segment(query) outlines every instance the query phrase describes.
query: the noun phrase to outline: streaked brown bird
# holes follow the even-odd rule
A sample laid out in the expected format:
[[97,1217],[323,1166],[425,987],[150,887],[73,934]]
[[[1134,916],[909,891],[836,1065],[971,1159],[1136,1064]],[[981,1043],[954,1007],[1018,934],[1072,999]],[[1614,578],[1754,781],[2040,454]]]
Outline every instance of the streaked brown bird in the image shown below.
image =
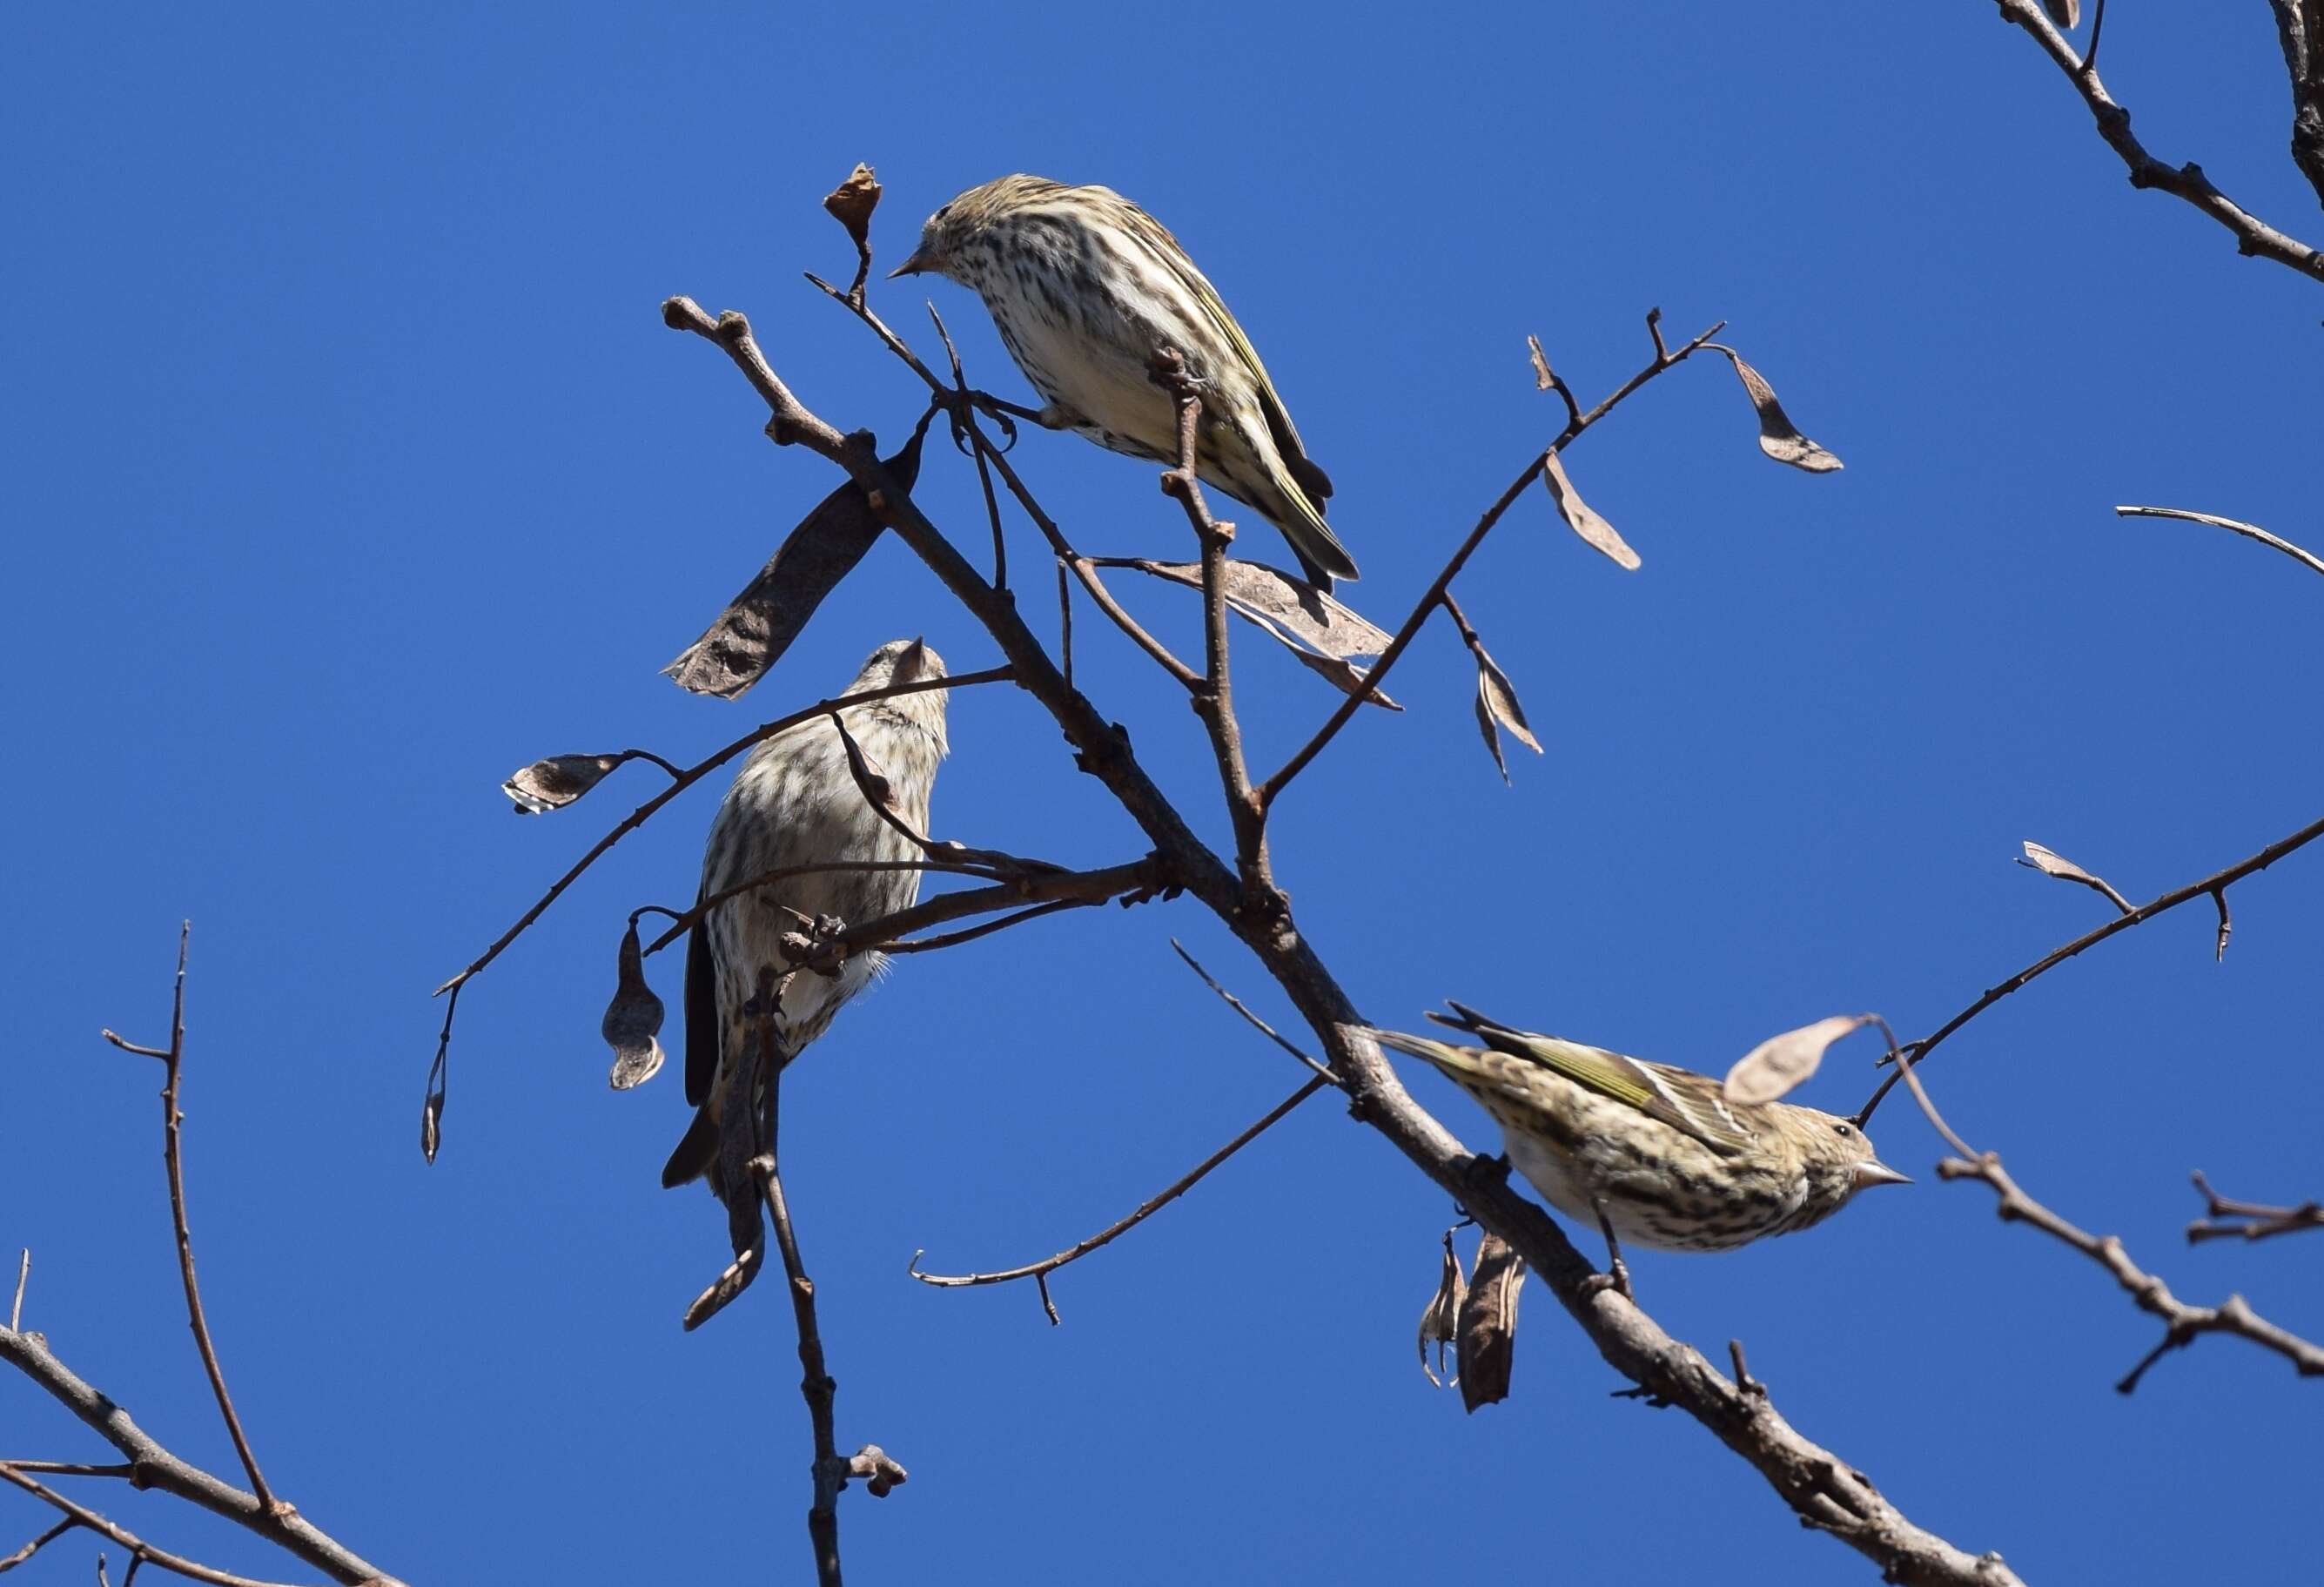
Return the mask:
[[[835,978],[806,970],[780,980],[788,964],[779,939],[802,929],[798,915],[861,925],[908,908],[918,899],[922,872],[900,870],[835,870],[786,878],[731,900],[711,911],[690,933],[686,979],[686,1089],[697,1114],[661,1173],[666,1187],[707,1176],[719,1195],[720,1118],[744,1100],[733,1095],[746,1046],[761,1034],[753,1002],[765,970],[781,988],[770,1030],[777,1072],[821,1035],[841,1008],[885,968],[885,956],[872,952],[848,956]],[[827,717],[819,717],[759,743],[733,780],[711,826],[698,897],[704,898],[780,868],[850,862],[909,863],[920,851],[875,811],[853,775],[840,734]],[[926,832],[934,778],[946,750],[946,690],[930,689],[847,707],[841,715],[872,770],[885,778],[895,811],[917,831]],[[946,677],[943,660],[919,640],[890,641],[872,653],[845,693]]]
[[1010,354],[1047,402],[1040,420],[1132,457],[1175,464],[1179,457],[1176,411],[1172,399],[1149,378],[1149,366],[1161,347],[1176,347],[1204,389],[1197,469],[1203,480],[1250,505],[1281,531],[1311,582],[1329,590],[1334,578],[1357,578],[1357,566],[1323,518],[1332,482],[1312,460],[1252,344],[1213,286],[1173,235],[1140,208],[1112,190],[1018,173],[973,188],[937,209],[926,225],[917,249],[892,275],[936,272],[981,295]]
[[1727,1101],[1720,1081],[1697,1073],[1509,1027],[1453,1002],[1454,1015],[1429,1018],[1485,1040],[1483,1049],[1381,1029],[1370,1033],[1382,1044],[1431,1063],[1481,1103],[1501,1126],[1509,1162],[1561,1212],[1640,1246],[1687,1251],[1727,1251],[1761,1238],[1799,1232],[1829,1218],[1868,1186],[1910,1182],[1879,1160],[1861,1130],[1847,1119],[1784,1103],[1736,1103]]

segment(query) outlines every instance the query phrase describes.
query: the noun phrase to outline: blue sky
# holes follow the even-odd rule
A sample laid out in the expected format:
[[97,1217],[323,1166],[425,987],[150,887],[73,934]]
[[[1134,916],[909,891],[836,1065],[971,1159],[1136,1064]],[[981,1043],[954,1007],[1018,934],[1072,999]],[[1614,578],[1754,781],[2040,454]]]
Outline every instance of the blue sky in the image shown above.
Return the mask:
[[[427,996],[654,783],[625,770],[575,811],[512,821],[496,785],[535,756],[642,744],[685,761],[843,683],[879,641],[924,632],[957,669],[991,647],[892,542],[820,613],[779,671],[738,706],[674,690],[657,672],[835,480],[765,442],[754,399],[715,352],[660,325],[667,293],[750,310],[777,365],[826,417],[899,438],[917,386],[798,276],[845,271],[818,198],[859,159],[887,184],[876,243],[900,259],[920,218],[954,191],[1013,169],[1120,188],[1182,237],[1263,348],[1364,566],[1351,598],[1390,627],[1461,531],[1555,426],[1522,338],[1537,333],[1587,401],[1631,373],[1650,305],[1681,335],[1715,320],[1845,461],[1820,478],[1771,466],[1732,377],[1715,362],[1677,372],[1568,459],[1575,482],[1646,558],[1625,576],[1528,498],[1459,588],[1548,746],[1505,789],[1476,740],[1462,650],[1434,631],[1398,670],[1410,710],[1370,715],[1285,799],[1277,863],[1304,924],[1371,1019],[1410,1024],[1449,994],[1514,1020],[1717,1070],[1767,1033],[1873,1007],[1910,1035],[2096,922],[2104,906],[2012,865],[2040,839],[2143,900],[2247,853],[2317,816],[2324,752],[2300,677],[2314,673],[2322,588],[2290,563],[2178,523],[2123,522],[2115,502],[2164,502],[2239,516],[2314,545],[2320,294],[2183,208],[2128,188],[2064,83],[1990,5],[1634,9],[1558,5],[1361,15],[1344,7],[1037,8],[1014,3],[852,21],[837,7],[17,11],[0,54],[13,615],[8,844],[17,1059],[0,1108],[0,1247],[33,1250],[26,1321],[152,1431],[223,1472],[233,1461],[186,1343],[161,1198],[151,1070],[100,1046],[100,1026],[152,1040],[182,917],[194,920],[187,1085],[193,1218],[223,1353],[276,1488],[353,1545],[414,1582],[806,1577],[804,1414],[773,1289],[685,1336],[677,1319],[725,1257],[720,1216],[698,1192],[662,1193],[655,1171],[685,1121],[675,1080],[615,1095],[597,1032],[622,914],[685,901],[715,795],[706,789],[619,847],[463,1000],[445,1149],[424,1167],[414,1145],[438,1007]],[[1024,1288],[940,1293],[904,1275],[1009,1264],[1066,1245],[1148,1195],[1289,1091],[1300,1077],[1170,956],[1177,933],[1264,1012],[1274,990],[1190,903],[1056,921],[908,964],[838,1022],[785,1094],[785,1162],[839,1383],[844,1446],[877,1441],[912,1472],[885,1501],[847,1497],[844,1543],[861,1581],[1405,1582],[1448,1557],[1500,1578],[1736,1583],[1869,1581],[1697,1426],[1606,1396],[1621,1384],[1539,1291],[1526,1301],[1514,1398],[1465,1418],[1412,1360],[1447,1201],[1323,1098],[1120,1245],[1059,1277],[1060,1329]],[[1908,1109],[1877,1121],[1882,1154],[1921,1178],[1797,1239],[1715,1259],[1640,1254],[1641,1298],[1664,1324],[1716,1354],[1731,1335],[1802,1429],[1867,1471],[1914,1518],[2034,1581],[2281,1580],[2318,1479],[2314,1388],[2233,1340],[2208,1340],[2158,1369],[2135,1399],[2109,1386],[2154,1336],[2097,1269],[1928,1174],[1940,1148]],[[2064,1214],[2121,1235],[2190,1300],[2240,1292],[2288,1327],[2324,1329],[2318,1247],[2188,1249],[2207,1168],[2224,1189],[2297,1201],[2318,1191],[2314,993],[2323,852],[2238,887],[2236,937],[2215,965],[2208,911],[2190,909],[2060,971],[1971,1027],[1929,1071],[1951,1120]],[[2243,203],[2304,234],[2324,228],[2284,154],[2287,106],[2264,9],[2126,11],[2107,31],[2105,68],[2166,159],[2195,159]],[[1029,702],[991,688],[959,696],[934,821],[942,835],[1091,864],[1142,849]],[[1019,456],[1053,511],[1093,552],[1185,556],[1148,470],[1066,437],[1029,437]],[[1079,677],[1212,832],[1208,763],[1194,722],[1136,655],[1093,620]],[[1239,698],[1262,763],[1303,740],[1333,698],[1287,660],[1246,643]],[[973,379],[1028,395],[973,300],[947,283],[897,283],[879,300],[917,339],[933,295]],[[290,1568],[208,1517],[103,1493],[156,1542],[259,1574]],[[94,1455],[95,1443],[22,1384],[0,1381],[11,1453]],[[974,476],[932,448],[923,503],[980,545]],[[1870,1080],[1868,1046],[1842,1049],[1801,1100],[1853,1108]],[[1414,1089],[1473,1145],[1492,1128],[1447,1084]],[[1189,648],[1191,604],[1125,592]],[[64,1549],[27,1573],[86,1580],[86,1550]],[[1034,537],[1019,524],[1015,565],[1047,597]]]

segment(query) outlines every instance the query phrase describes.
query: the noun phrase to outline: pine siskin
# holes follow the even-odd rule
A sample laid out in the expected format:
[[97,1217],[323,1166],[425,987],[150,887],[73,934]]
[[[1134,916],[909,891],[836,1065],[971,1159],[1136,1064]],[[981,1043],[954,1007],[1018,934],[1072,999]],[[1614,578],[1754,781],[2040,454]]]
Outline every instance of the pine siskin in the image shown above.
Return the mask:
[[1482,1104],[1501,1125],[1509,1161],[1559,1210],[1643,1247],[1696,1251],[1729,1250],[1766,1236],[1794,1232],[1823,1221],[1867,1186],[1910,1182],[1878,1160],[1869,1141],[1853,1122],[1809,1108],[1779,1103],[1730,1104],[1719,1081],[1699,1074],[1501,1025],[1454,1002],[1458,1019],[1432,1014],[1431,1019],[1484,1038],[1488,1050],[1384,1030],[1370,1032],[1379,1042],[1434,1065]]
[[[801,927],[790,911],[859,925],[909,907],[919,894],[919,871],[832,871],[785,879],[720,905],[691,931],[687,966],[687,1098],[698,1113],[662,1172],[666,1187],[708,1175],[718,1190],[719,1119],[727,1106],[744,1043],[757,1038],[757,1022],[746,1007],[758,991],[762,966],[780,976],[788,966],[779,938]],[[747,758],[714,820],[706,853],[701,897],[774,869],[835,861],[916,861],[920,852],[874,810],[853,779],[841,735],[824,716],[762,742]],[[946,690],[932,689],[848,707],[843,718],[871,767],[887,778],[895,810],[908,825],[925,832],[936,770],[946,752]],[[779,1069],[822,1034],[840,1008],[885,967],[884,955],[851,955],[835,976],[800,971],[783,984],[772,1032]],[[851,693],[947,675],[942,660],[919,640],[890,641],[872,653],[849,688]]]
[[1041,420],[1130,456],[1175,464],[1179,451],[1173,401],[1148,377],[1150,362],[1163,346],[1176,348],[1206,391],[1197,465],[1203,480],[1250,504],[1282,531],[1311,581],[1328,590],[1333,577],[1355,579],[1358,569],[1323,517],[1332,483],[1306,454],[1284,403],[1251,344],[1219,295],[1171,234],[1137,206],[1104,186],[1071,186],[1020,173],[973,188],[936,210],[916,250],[892,275],[932,272],[978,291],[1011,355],[1047,403]]

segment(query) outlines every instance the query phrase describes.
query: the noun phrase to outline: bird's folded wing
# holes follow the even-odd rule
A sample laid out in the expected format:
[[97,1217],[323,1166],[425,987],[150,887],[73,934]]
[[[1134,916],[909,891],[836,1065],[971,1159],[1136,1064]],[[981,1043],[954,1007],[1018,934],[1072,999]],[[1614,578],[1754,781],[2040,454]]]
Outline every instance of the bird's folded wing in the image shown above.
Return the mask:
[[1480,1036],[1496,1050],[1536,1064],[1594,1093],[1625,1104],[1691,1136],[1724,1155],[1748,1149],[1755,1138],[1723,1101],[1715,1084],[1687,1072],[1637,1060],[1618,1053],[1507,1026],[1455,1001],[1456,1019],[1431,1013],[1438,1022]]

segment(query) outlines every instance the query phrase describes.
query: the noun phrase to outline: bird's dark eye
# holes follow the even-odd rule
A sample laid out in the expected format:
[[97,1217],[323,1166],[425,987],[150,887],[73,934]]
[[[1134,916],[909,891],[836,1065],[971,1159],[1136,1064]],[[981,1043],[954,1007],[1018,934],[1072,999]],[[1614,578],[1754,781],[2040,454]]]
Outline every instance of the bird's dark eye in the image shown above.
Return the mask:
[[1836,1122],[1834,1127],[1837,1134],[1844,1138],[1850,1136],[1854,1133],[1851,1125],[1845,1121]]
[[941,223],[947,216],[951,208],[950,203],[946,203],[936,210],[932,217],[933,222]]

